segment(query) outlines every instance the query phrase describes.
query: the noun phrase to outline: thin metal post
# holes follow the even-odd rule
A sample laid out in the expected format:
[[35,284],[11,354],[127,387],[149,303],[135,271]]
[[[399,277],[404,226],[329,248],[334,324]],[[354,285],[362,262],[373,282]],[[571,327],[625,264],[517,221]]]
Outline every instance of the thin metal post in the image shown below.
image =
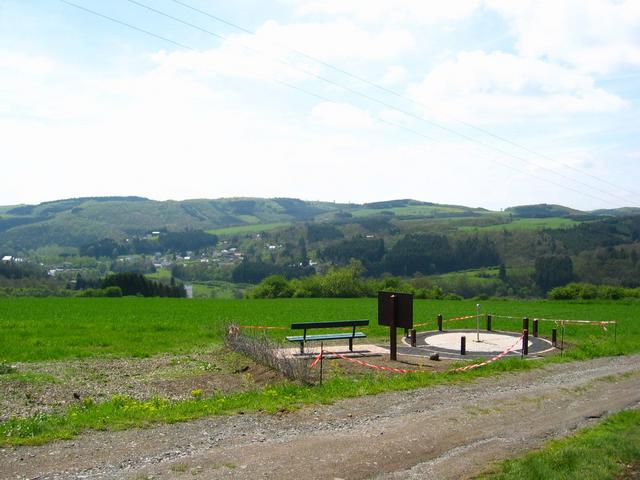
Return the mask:
[[526,328],[523,332],[522,349],[523,355],[528,355],[528,331]]
[[437,321],[438,331],[443,331],[443,317],[440,313],[437,317]]
[[417,340],[417,336],[416,329],[412,329],[411,332],[411,345],[412,347],[416,347]]
[[562,327],[561,336],[561,356],[563,356],[564,344],[565,325],[565,323],[563,322],[561,322]]
[[466,355],[466,336],[462,336],[460,340],[461,340],[460,349],[460,354],[462,355]]
[[529,319],[528,317],[524,317],[523,320],[523,325],[522,329],[525,330],[529,330]]
[[477,337],[476,341],[479,342],[480,342],[479,334],[480,326],[480,304],[477,304],[476,307],[476,329]]
[[323,342],[321,342],[320,364],[320,385],[322,385],[323,379],[323,357],[324,359],[323,350]]
[[538,329],[539,323],[538,319],[533,319],[533,337],[538,337]]
[[553,347],[557,347],[557,328],[553,328],[552,331],[552,345]]
[[486,327],[487,331],[492,331],[492,318],[491,314],[487,314],[486,321],[487,322]]

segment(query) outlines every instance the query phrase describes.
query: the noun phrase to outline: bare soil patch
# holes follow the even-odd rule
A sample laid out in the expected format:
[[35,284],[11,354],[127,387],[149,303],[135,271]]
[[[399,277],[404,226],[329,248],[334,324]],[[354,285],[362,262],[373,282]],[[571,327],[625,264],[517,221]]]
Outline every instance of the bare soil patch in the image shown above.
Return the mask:
[[191,398],[193,390],[201,390],[203,396],[207,396],[255,389],[267,384],[283,380],[275,372],[223,348],[216,348],[206,352],[178,355],[161,355],[148,358],[100,358],[14,364],[17,373],[0,376],[0,422],[13,416],[20,417],[60,411],[72,404],[89,397],[98,402],[109,399],[114,395],[125,395],[142,400],[157,396],[174,400]]

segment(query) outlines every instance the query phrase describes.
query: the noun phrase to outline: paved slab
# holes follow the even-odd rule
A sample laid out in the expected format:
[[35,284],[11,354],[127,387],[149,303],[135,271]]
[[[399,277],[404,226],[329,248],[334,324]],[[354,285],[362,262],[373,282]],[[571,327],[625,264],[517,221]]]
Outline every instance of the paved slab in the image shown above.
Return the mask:
[[[521,342],[517,342],[522,334],[516,332],[480,331],[479,336],[480,342],[476,341],[478,337],[476,330],[461,329],[457,330],[421,332],[417,334],[417,344],[416,348],[410,347],[409,339],[402,338],[403,348],[398,350],[403,354],[418,356],[428,356],[437,352],[442,358],[459,359],[485,357],[494,356],[517,344],[515,350],[508,354],[512,356],[521,356]],[[537,356],[549,353],[555,350],[549,340],[539,337],[529,336],[528,347],[530,356]],[[466,337],[466,356],[460,356],[461,337]]]
[[[350,351],[346,345],[324,345],[324,358],[335,358],[337,354],[356,357],[388,355],[389,351],[388,348],[371,344],[358,344],[353,347],[354,351]],[[305,344],[305,354],[300,354],[299,347],[291,348],[281,349],[281,354],[286,358],[312,358],[317,356],[320,352],[320,344],[316,342],[313,344]]]

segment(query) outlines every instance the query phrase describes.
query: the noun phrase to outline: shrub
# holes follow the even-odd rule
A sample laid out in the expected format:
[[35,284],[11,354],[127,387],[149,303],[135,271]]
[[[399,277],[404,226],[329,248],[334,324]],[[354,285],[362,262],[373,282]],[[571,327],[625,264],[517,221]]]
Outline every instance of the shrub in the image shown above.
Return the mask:
[[294,289],[288,281],[282,275],[271,275],[263,280],[251,293],[252,298],[291,298],[294,294]]

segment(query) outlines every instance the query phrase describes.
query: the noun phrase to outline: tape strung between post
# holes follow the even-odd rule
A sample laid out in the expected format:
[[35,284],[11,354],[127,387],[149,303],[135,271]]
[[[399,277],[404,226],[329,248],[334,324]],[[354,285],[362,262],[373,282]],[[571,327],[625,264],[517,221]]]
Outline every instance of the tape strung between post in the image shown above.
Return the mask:
[[[370,368],[399,374],[416,373],[424,373],[424,370],[419,370],[397,369],[397,368],[374,365],[357,359],[351,358],[339,353],[333,353],[331,354],[344,360]],[[478,364],[469,365],[452,370],[450,373],[465,371],[477,368],[494,362],[503,357],[516,348],[518,344],[522,341],[524,335],[521,335],[514,344],[498,355],[488,360]],[[315,358],[310,367],[314,369],[324,355],[322,350]]]
[[313,362],[311,363],[310,368],[315,368],[315,367],[319,362],[322,358],[324,353],[322,347],[320,353],[316,356]]
[[[532,318],[535,320],[546,322],[550,322],[572,324],[587,324],[599,326],[607,325],[612,324],[617,324],[618,322],[614,320],[606,321],[577,320],[561,319]],[[515,319],[521,319],[522,317],[507,316],[499,315],[492,314],[492,318]]]
[[[478,315],[469,315],[467,316],[457,317],[443,320],[443,324],[445,322],[458,321],[465,320],[478,317],[476,316]],[[427,322],[426,322],[419,324],[414,325],[414,328],[424,326],[429,324],[434,320]]]
[[514,344],[501,353],[490,359],[478,364],[469,365],[452,370],[452,373],[470,370],[492,363],[503,357],[515,349],[518,345],[523,339],[524,335],[521,335]]
[[[348,357],[342,354],[338,353],[329,353],[347,361],[371,368],[379,370],[387,371],[400,374],[412,373],[416,373],[425,372],[422,370],[414,370],[400,369],[370,364],[370,363]],[[315,358],[311,365],[311,368],[314,368],[323,356],[324,352],[321,351],[319,355]]]
[[245,329],[269,329],[284,330],[288,330],[290,329],[286,327],[270,326],[242,326],[242,325],[238,328]]

